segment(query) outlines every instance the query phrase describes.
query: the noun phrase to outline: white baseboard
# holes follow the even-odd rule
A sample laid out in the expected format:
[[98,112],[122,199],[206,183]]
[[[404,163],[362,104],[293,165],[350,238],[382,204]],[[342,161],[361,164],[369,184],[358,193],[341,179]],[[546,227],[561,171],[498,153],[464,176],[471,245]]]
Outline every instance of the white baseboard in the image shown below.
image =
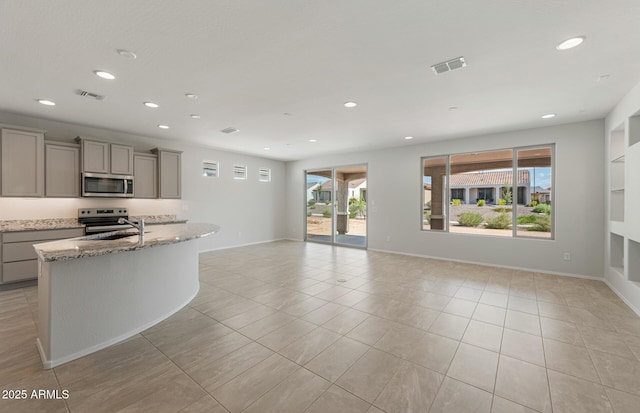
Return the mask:
[[224,250],[228,249],[237,248],[256,245],[274,242],[288,240],[287,238],[277,238],[279,239],[274,239],[249,243],[240,244],[225,246],[216,248],[201,250],[200,249],[199,253],[204,253],[208,252]]
[[443,261],[449,261],[470,264],[479,265],[487,267],[493,267],[510,269],[542,273],[577,278],[601,281],[605,281],[604,274],[602,278],[598,277],[584,275],[580,274],[566,273],[530,268],[486,263],[467,260],[446,258],[426,255],[401,252],[389,250],[375,249],[368,249],[371,251],[381,252],[393,254],[432,259]]
[[638,308],[632,303],[622,294],[610,283],[608,279],[605,278],[604,282],[605,282],[610,289],[634,312],[640,317],[640,309]]

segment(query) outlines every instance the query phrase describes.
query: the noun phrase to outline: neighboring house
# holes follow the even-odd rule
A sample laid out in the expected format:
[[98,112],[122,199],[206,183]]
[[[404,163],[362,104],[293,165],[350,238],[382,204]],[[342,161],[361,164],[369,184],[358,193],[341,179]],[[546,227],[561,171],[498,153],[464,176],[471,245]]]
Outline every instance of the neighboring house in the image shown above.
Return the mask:
[[[332,200],[333,185],[331,180],[321,184],[317,183],[307,185],[307,200],[314,199],[318,202],[326,202]],[[367,190],[365,178],[348,182],[348,198],[364,199],[366,202],[366,192]]]
[[[462,203],[472,204],[482,199],[491,204],[497,204],[499,199],[504,197],[504,193],[507,187],[511,187],[513,180],[513,171],[496,171],[494,172],[483,172],[463,173],[451,175],[449,184],[450,188],[450,199],[460,199]],[[519,204],[527,204],[530,200],[530,175],[528,170],[518,170],[517,195],[517,200]],[[513,191],[513,200],[515,203],[515,191]]]
[[551,201],[551,188],[544,188],[539,186],[535,186],[537,187],[532,188],[530,197],[532,200],[536,200],[540,203],[550,203]]

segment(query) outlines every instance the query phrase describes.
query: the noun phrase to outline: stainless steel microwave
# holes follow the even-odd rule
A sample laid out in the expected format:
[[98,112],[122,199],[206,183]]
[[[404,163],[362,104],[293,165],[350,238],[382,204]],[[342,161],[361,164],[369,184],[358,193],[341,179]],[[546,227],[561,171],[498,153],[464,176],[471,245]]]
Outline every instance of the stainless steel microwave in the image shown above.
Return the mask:
[[98,173],[82,173],[82,196],[87,197],[111,197],[115,198],[134,197],[134,181],[133,176],[104,174]]

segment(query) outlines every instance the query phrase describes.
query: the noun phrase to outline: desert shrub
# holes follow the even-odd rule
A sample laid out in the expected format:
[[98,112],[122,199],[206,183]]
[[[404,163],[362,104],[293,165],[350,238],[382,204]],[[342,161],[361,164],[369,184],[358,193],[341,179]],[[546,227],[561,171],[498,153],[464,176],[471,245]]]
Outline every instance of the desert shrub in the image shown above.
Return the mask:
[[548,215],[551,213],[551,206],[547,204],[539,204],[534,207],[533,212],[540,213],[544,213]]
[[498,205],[505,205],[507,204],[507,200],[506,200],[502,198],[498,199]]
[[326,200],[325,203],[327,205],[331,205],[331,200]]
[[541,216],[537,216],[538,220],[534,223],[535,225],[525,228],[529,231],[550,232],[551,230],[551,225],[550,216],[548,215],[545,215]]
[[518,224],[530,224],[538,222],[539,219],[544,218],[538,215],[520,215],[522,216],[518,216],[517,220]]
[[480,206],[485,206],[486,203],[485,200],[482,199],[477,201],[477,206],[482,207]]
[[512,210],[512,208],[510,207],[496,207],[491,209],[493,210],[493,211],[501,213],[504,212],[511,212]]
[[538,201],[536,200],[532,200],[525,206],[530,207],[534,207],[538,205]]
[[456,206],[460,206],[461,204],[461,200],[459,199],[453,199],[452,202],[453,205]]
[[357,215],[359,211],[359,202],[355,203],[353,203],[349,205],[349,217],[351,218],[355,218]]
[[426,220],[430,225],[431,221],[431,212],[429,211],[424,211],[424,220]]
[[307,217],[310,217],[312,215],[311,211],[307,211]]
[[330,210],[326,210],[321,214],[326,218],[332,217],[331,216],[331,212]]
[[355,203],[357,203],[360,201],[356,198],[354,197],[350,197],[348,201],[348,205],[351,205]]
[[459,224],[466,227],[475,227],[481,224],[484,220],[483,216],[478,213],[469,212],[465,212],[460,215],[458,221]]
[[486,227],[490,229],[507,229],[511,228],[511,216],[506,213],[502,213],[492,218],[488,219]]
[[312,198],[313,199],[309,199],[308,204],[308,206],[313,207],[317,202],[316,200]]

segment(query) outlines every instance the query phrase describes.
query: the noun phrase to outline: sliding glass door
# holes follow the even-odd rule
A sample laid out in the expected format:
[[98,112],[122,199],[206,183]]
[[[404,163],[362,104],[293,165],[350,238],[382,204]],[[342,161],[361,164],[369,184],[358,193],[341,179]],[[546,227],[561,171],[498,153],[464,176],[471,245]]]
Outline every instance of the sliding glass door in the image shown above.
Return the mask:
[[354,166],[306,171],[306,192],[305,196],[306,210],[306,240],[310,241],[361,247],[367,247],[367,186],[366,165]]

